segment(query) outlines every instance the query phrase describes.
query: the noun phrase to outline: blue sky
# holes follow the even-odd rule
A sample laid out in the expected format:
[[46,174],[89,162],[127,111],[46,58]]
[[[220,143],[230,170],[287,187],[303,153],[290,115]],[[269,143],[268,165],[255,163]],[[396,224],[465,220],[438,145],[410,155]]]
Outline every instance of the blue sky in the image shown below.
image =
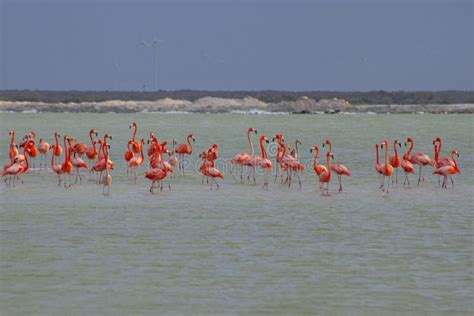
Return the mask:
[[[100,90],[185,89],[233,90],[281,89],[286,90],[441,90],[451,89],[473,90],[473,1],[448,0],[380,1],[358,1],[354,0],[314,1],[177,0],[173,1],[48,1],[0,0],[0,89]],[[141,40],[151,44],[154,39],[160,40],[156,47],[140,45]],[[158,55],[157,81],[155,77],[155,59]]]

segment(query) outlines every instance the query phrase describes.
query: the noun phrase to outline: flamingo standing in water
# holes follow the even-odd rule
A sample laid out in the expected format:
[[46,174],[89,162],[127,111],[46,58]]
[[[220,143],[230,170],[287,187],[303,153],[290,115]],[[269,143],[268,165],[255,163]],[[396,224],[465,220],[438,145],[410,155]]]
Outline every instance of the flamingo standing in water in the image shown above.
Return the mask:
[[[422,174],[422,167],[425,166],[432,165],[430,166],[435,166],[434,160],[433,162],[428,155],[422,152],[416,152],[411,156],[410,161],[412,164],[419,165],[419,176],[417,186],[419,186],[421,180],[422,181],[424,182],[424,177]],[[408,156],[411,151],[412,151],[414,146],[414,142],[411,137],[407,137],[406,143],[410,143],[410,148],[408,152]]]
[[91,129],[89,132],[89,137],[91,142],[91,146],[87,148],[85,152],[86,156],[89,161],[89,164],[91,164],[91,162],[97,158],[97,152],[95,144],[95,141],[93,137],[94,134],[97,138],[98,137],[98,133],[95,129]]
[[[35,168],[35,164],[36,158],[38,154],[38,149],[34,146],[36,145],[30,145],[25,154],[27,154],[31,157],[33,166],[33,168]],[[23,141],[20,145],[20,147],[25,147],[26,149],[26,145],[30,139],[34,141],[36,134],[36,132],[35,131],[31,131],[26,135],[24,136]]]
[[257,134],[257,130],[253,128],[249,128],[247,132],[247,136],[250,148],[251,155],[250,153],[250,155],[246,152],[241,152],[235,155],[231,161],[232,166],[230,170],[232,176],[234,180],[234,181],[238,182],[237,181],[234,175],[235,166],[240,164],[241,170],[240,175],[241,183],[243,183],[243,170],[245,162],[251,158],[254,154],[253,144],[251,140],[251,134],[253,131],[256,135]]
[[451,152],[451,158],[454,164],[454,166],[450,165],[441,166],[434,171],[433,174],[436,174],[444,176],[442,187],[447,189],[447,180],[449,176],[451,179],[452,185],[454,189],[454,182],[451,177],[451,175],[458,173],[460,173],[460,171],[457,164],[456,157],[456,156],[459,157],[459,153],[456,149]]
[[142,144],[141,142],[136,141],[136,135],[138,131],[137,123],[133,122],[129,125],[130,130],[132,127],[134,130],[132,136],[132,149],[134,153],[140,153]]
[[[405,175],[405,179],[403,185],[404,188],[406,184],[408,184],[408,188],[410,188],[410,184],[408,176],[409,173],[414,174],[414,169],[413,165],[410,160],[409,156],[411,149],[410,149],[403,155],[402,159],[401,166],[404,171]],[[405,142],[405,146],[406,148],[406,144]]]
[[[389,153],[388,155],[389,147],[387,139],[386,141],[385,139],[381,145],[381,149],[383,149],[385,145],[386,152],[385,155],[385,162],[383,172],[383,176],[387,178],[387,189],[386,191],[387,195],[389,194],[390,178],[393,174],[394,170],[393,166],[390,164],[389,163]],[[385,184],[385,179],[384,182]]]
[[143,164],[144,162],[143,144],[145,143],[144,139],[141,139],[140,144],[140,156],[135,156],[129,161],[128,166],[132,171],[133,175],[134,183],[136,183],[138,177],[137,174],[137,168]]
[[199,156],[204,160],[200,168],[202,175],[206,177],[211,178],[210,189],[212,190],[214,182],[216,185],[217,189],[219,189],[219,185],[215,178],[225,179],[223,175],[219,170],[215,168],[215,160],[218,156],[218,144],[213,144],[211,148],[206,152],[208,153],[204,152]]
[[55,144],[53,145],[52,146],[53,151],[53,155],[58,157],[62,155],[62,148],[60,144],[59,143],[59,139],[60,135],[56,132],[54,133],[55,139]]
[[180,155],[179,164],[179,168],[182,172],[183,177],[185,173],[184,162],[184,155],[191,155],[193,150],[192,144],[191,141],[192,139],[192,142],[195,142],[195,139],[192,133],[187,136],[187,143],[179,144],[174,151]]
[[127,176],[129,175],[130,171],[129,163],[130,161],[134,156],[133,150],[132,150],[131,146],[133,143],[133,141],[131,139],[127,144],[127,149],[124,155],[124,158],[126,162],[127,166]]
[[[26,154],[28,147],[34,146],[34,140],[29,140],[28,144],[24,148],[24,160],[17,156],[12,163],[5,165],[2,175],[5,179],[4,181],[8,187],[12,185],[12,177],[13,179],[13,186],[15,186],[15,179],[19,180],[19,175],[27,172],[29,167],[28,158]],[[25,161],[25,165],[21,164]],[[8,179],[8,184],[7,182]]]
[[[439,157],[442,149],[442,142],[440,137],[436,137],[433,142],[435,155],[435,168],[439,169],[440,167],[447,166],[451,166],[457,168],[457,172],[460,173],[459,167],[455,164],[454,160],[446,157],[441,158]],[[454,182],[450,174],[449,177],[450,179],[454,186]]]
[[[42,138],[41,137],[38,146],[38,150],[41,156],[39,169],[40,168],[41,169],[43,163],[44,157],[49,151],[51,147],[49,143],[47,142]],[[44,167],[46,170],[46,160],[44,163]]]
[[383,176],[384,164],[380,163],[379,152],[379,144],[377,144],[375,145],[376,157],[375,170],[379,175],[380,185],[379,189],[382,189],[384,185],[383,182],[382,178]]
[[[319,179],[319,177],[323,172],[327,172],[327,170],[326,166],[318,164],[319,152],[319,147],[317,146],[315,146],[310,149],[310,153],[313,153],[311,152],[315,151],[315,155],[313,164],[313,168]],[[319,180],[319,188],[321,191],[322,187],[322,184]]]
[[73,166],[76,170],[76,173],[75,184],[77,184],[78,177],[79,178],[81,185],[82,183],[82,178],[80,174],[80,168],[84,168],[84,169],[88,170],[89,168],[88,164],[81,158],[77,152],[74,152],[72,157],[71,162]]
[[13,162],[14,158],[19,154],[17,145],[15,143],[15,132],[13,128],[9,133],[9,136],[11,136],[11,140],[9,149],[9,153],[10,161]]
[[[327,158],[327,162],[328,166],[326,169],[328,171],[323,171],[319,176],[319,180],[323,185],[322,195],[329,196],[330,196],[329,191],[329,182],[331,181],[332,177],[331,158],[334,159],[334,156],[332,152],[330,151],[326,153]],[[326,192],[324,195],[324,183],[327,183]]]
[[265,148],[265,143],[269,145],[269,140],[265,135],[261,135],[260,140],[261,156],[259,160],[258,161],[258,166],[264,170],[264,183],[261,189],[266,188],[268,189],[268,173],[272,171],[273,169],[273,165],[271,161],[268,157],[268,155]]
[[[274,143],[276,138],[277,142],[277,146],[278,145],[276,154],[275,159],[275,178],[274,183],[277,179],[280,172],[279,167],[280,167],[284,152],[284,148],[282,147],[286,146],[283,144],[285,140],[283,135],[281,134],[277,134],[272,140]],[[281,172],[281,179],[283,183],[283,176]]]
[[[173,138],[172,145],[172,150],[169,154],[169,156],[168,163],[173,167],[173,171],[175,169],[179,162],[177,156],[176,158],[176,153],[175,151],[177,143],[178,142],[174,139]],[[176,176],[174,172],[173,172],[172,177],[173,178],[177,177]]]
[[[69,142],[69,137],[65,135],[63,138],[65,153],[65,159],[61,167],[65,175],[67,174],[70,178],[70,174],[73,169],[73,166],[71,160],[72,148],[69,144],[69,148],[66,143]],[[70,183],[69,182],[69,186],[66,181],[66,177],[64,177],[64,186],[67,187],[71,187]]]
[[[103,195],[109,195],[110,193],[110,186],[112,183],[112,176],[109,171],[109,165],[107,162],[105,165],[105,173],[100,182],[103,185],[102,192]],[[104,161],[109,161],[109,155],[110,145],[106,144],[103,149],[105,155],[104,159],[106,160]],[[107,186],[107,193],[105,193],[105,189]]]
[[[391,156],[389,160],[390,164],[391,165],[392,165],[395,170],[395,183],[398,183],[398,169],[401,165],[401,160],[398,154],[397,148],[397,144],[401,149],[401,145],[398,140],[399,139],[395,139],[393,144],[394,150],[394,156]],[[393,176],[392,178],[392,186],[393,184]]]
[[[347,176],[351,176],[352,172],[344,165],[339,163],[336,163],[331,165],[332,171],[333,171],[337,174],[339,183],[339,192],[343,191],[342,184],[342,177],[343,175]],[[328,144],[329,148],[329,151],[332,152],[332,146],[333,148],[332,141],[328,139],[323,143],[323,147]]]

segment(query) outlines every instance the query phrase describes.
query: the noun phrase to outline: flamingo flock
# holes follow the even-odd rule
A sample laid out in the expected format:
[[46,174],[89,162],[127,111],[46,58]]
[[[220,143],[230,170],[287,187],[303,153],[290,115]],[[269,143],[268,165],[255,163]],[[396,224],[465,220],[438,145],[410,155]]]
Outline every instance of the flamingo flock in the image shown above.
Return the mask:
[[[40,137],[37,148],[35,143],[36,131],[30,131],[22,139],[21,144],[16,144],[15,139],[16,135],[13,129],[9,132],[10,140],[8,153],[9,161],[3,167],[4,182],[8,187],[23,183],[21,177],[29,171],[32,162],[40,155],[39,170],[47,170],[47,155],[50,154],[50,170],[58,177],[58,187],[62,181],[65,188],[82,183],[81,169],[89,173],[90,178],[102,187],[102,194],[109,196],[114,162],[110,160],[110,154],[112,135],[105,133],[100,137],[95,128],[89,131],[89,144],[80,142],[74,137],[54,132],[54,141],[51,145]],[[268,190],[270,174],[275,174],[274,181],[288,188],[296,181],[299,188],[303,188],[301,177],[306,168],[300,160],[300,147],[302,142],[296,138],[293,149],[282,134],[277,134],[270,140],[277,147],[273,158],[268,153],[270,138],[263,134],[259,136],[256,128],[249,128],[246,133],[250,152],[238,152],[230,161],[230,173],[235,183],[244,184],[257,185],[257,174],[263,174],[262,189]],[[123,156],[126,164],[128,181],[136,184],[142,173],[150,183],[149,193],[155,194],[156,190],[163,191],[164,184],[171,190],[170,179],[175,179],[177,173],[184,177],[186,166],[186,156],[193,155],[193,145],[196,140],[192,133],[188,135],[185,142],[180,144],[173,138],[170,151],[167,147],[168,142],[160,140],[153,132],[149,132],[147,140],[146,156],[144,150],[145,138],[137,138],[138,125],[133,121],[128,127],[133,130]],[[440,137],[433,139],[434,159],[425,153],[417,151],[413,153],[415,142],[409,136],[403,144],[409,149],[400,157],[399,151],[403,145],[397,138],[391,143],[385,140],[375,145],[375,171],[379,176],[380,184],[379,188],[388,196],[390,186],[395,187],[398,183],[398,169],[402,168],[405,175],[403,187],[410,188],[409,174],[415,174],[415,166],[419,166],[417,187],[425,181],[423,171],[428,167],[436,168],[432,173],[439,176],[439,185],[447,190],[449,179],[454,188],[454,175],[461,173],[457,161],[460,152],[452,150],[449,157],[441,157],[442,141]],[[335,158],[333,142],[327,138],[322,144],[322,149],[328,149],[323,154],[319,146],[312,146],[308,152],[315,154],[312,164],[322,196],[330,196],[329,185],[335,175],[338,181],[338,193],[343,191],[343,177],[352,177],[352,171],[341,162],[334,162]],[[215,143],[199,154],[200,164],[197,170],[202,176],[202,183],[206,182],[211,190],[221,188],[217,180],[225,178],[223,172],[218,169],[219,145]],[[257,137],[260,153],[255,151],[252,137]],[[393,155],[390,156],[390,146],[393,146]],[[74,185],[71,180],[71,175],[75,175]],[[326,164],[320,164],[320,158],[325,160]]]

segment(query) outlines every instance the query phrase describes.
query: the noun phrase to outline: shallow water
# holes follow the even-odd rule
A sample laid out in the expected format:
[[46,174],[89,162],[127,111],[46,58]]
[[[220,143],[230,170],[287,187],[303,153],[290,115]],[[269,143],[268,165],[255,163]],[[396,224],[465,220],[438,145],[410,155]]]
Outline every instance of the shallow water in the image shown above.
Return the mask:
[[[0,187],[1,209],[0,309],[4,314],[27,313],[141,313],[162,312],[187,314],[217,312],[240,313],[335,313],[372,314],[406,312],[470,312],[474,311],[473,228],[474,158],[473,115],[303,115],[179,114],[34,114],[0,113],[1,162],[5,163],[9,129],[14,128],[20,136],[32,129],[51,142],[54,130],[86,139],[87,131],[92,127],[112,134],[112,159],[117,163],[110,197],[101,196],[101,188],[88,180],[68,190],[57,186],[57,178],[49,172],[32,171],[24,177],[24,184],[13,188]],[[336,184],[331,185],[332,197],[323,197],[317,192],[315,175],[310,172],[303,175],[303,188],[286,188],[271,181],[269,191],[261,190],[262,178],[257,178],[258,186],[234,184],[228,172],[218,191],[211,191],[192,170],[198,153],[214,143],[219,143],[222,160],[248,148],[244,131],[250,126],[272,137],[278,132],[284,133],[287,140],[301,139],[300,159],[311,164],[309,148],[330,137],[334,143],[335,160],[345,164],[354,172],[352,178],[344,178],[344,192],[338,194]],[[373,170],[375,142],[398,137],[403,140],[411,135],[416,143],[415,149],[432,154],[432,140],[436,135],[444,139],[443,157],[454,147],[462,153],[459,161],[462,173],[455,177],[455,188],[446,190],[438,188],[438,179],[425,170],[426,180],[421,186],[406,190],[399,183],[386,199],[378,189],[378,179]],[[140,125],[139,137],[145,137],[151,129],[162,139],[182,141],[190,131],[196,136],[195,151],[186,176],[171,180],[172,190],[150,195],[149,182],[141,176],[136,186],[127,180],[123,158],[125,145],[131,134],[128,125],[133,119]]]

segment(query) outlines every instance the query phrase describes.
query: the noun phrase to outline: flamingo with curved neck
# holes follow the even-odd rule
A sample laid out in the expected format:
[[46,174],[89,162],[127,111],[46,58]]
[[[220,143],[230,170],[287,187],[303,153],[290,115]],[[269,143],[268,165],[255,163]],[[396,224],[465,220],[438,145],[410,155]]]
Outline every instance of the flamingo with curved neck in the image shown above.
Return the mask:
[[389,184],[390,178],[393,174],[394,170],[393,166],[389,163],[389,155],[388,151],[389,151],[388,141],[386,140],[384,140],[381,146],[381,149],[383,149],[385,145],[385,148],[386,152],[385,153],[385,162],[383,172],[384,179],[387,178],[387,188],[386,193],[389,194],[389,188],[390,182]]
[[[393,143],[394,152],[394,156],[391,156],[389,160],[390,164],[391,165],[392,165],[395,170],[395,183],[398,183],[398,169],[401,165],[401,160],[398,154],[397,148],[397,144],[401,149],[401,145],[397,138],[395,139]],[[392,178],[392,185],[393,183],[393,176]]]

